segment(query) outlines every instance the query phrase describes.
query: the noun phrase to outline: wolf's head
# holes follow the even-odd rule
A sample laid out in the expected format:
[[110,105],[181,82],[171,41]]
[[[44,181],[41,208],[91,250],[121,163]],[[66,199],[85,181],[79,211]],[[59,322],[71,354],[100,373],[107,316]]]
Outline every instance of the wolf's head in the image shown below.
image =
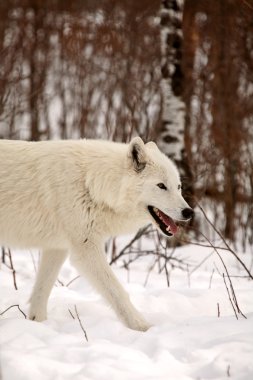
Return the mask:
[[129,144],[127,157],[132,181],[135,181],[134,187],[137,191],[138,197],[136,200],[137,214],[142,214],[146,219],[154,224],[167,236],[173,236],[177,231],[176,221],[188,221],[193,215],[193,211],[189,206],[182,196],[181,191],[181,183],[178,171],[173,162],[160,151],[154,142],[149,142],[145,145],[140,137],[136,137]]

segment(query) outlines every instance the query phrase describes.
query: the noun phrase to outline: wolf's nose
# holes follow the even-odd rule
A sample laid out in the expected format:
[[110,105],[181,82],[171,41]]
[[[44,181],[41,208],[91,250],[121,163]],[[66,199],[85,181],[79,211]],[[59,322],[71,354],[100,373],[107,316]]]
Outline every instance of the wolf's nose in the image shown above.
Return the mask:
[[194,213],[193,209],[191,208],[185,208],[182,210],[182,214],[185,219],[191,219],[193,217]]

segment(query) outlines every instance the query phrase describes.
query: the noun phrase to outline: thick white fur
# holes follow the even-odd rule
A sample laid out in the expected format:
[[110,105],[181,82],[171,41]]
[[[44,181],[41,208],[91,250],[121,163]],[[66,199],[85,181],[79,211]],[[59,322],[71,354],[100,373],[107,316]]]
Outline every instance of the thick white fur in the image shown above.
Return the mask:
[[[175,219],[181,219],[181,210],[188,206],[177,187],[180,182],[178,173],[173,163],[159,151],[156,145],[151,142],[145,145],[138,136],[129,144],[123,144],[97,140],[29,142],[0,140],[0,243],[9,247],[28,248],[36,247],[43,250],[43,253],[36,282],[31,298],[30,318],[39,321],[46,319],[47,301],[61,266],[69,253],[75,266],[107,300],[122,321],[130,328],[143,331],[147,330],[149,325],[131,303],[129,297],[116,278],[106,260],[103,250],[104,241],[109,236],[132,232],[150,222],[154,222],[147,209],[148,204],[157,207]],[[156,185],[161,182],[165,183],[169,191],[160,190]]]

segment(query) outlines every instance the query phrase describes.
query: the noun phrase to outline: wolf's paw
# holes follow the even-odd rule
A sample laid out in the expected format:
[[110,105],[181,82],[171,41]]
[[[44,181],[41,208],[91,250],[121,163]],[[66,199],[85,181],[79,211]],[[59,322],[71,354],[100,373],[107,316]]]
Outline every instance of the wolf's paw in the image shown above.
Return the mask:
[[148,330],[148,329],[152,327],[152,325],[147,322],[144,323],[135,325],[132,327],[130,327],[131,329],[144,332]]
[[140,314],[139,316],[135,316],[132,318],[128,318],[128,320],[126,323],[127,327],[134,330],[139,331],[145,332],[146,331],[153,326],[145,320]]
[[39,322],[43,321],[47,319],[47,315],[46,310],[35,309],[34,307],[31,307],[29,313],[29,319],[35,321]]
[[33,321],[41,322],[47,319],[45,318],[47,317],[36,316],[38,315],[31,314],[30,316],[29,314],[29,319]]

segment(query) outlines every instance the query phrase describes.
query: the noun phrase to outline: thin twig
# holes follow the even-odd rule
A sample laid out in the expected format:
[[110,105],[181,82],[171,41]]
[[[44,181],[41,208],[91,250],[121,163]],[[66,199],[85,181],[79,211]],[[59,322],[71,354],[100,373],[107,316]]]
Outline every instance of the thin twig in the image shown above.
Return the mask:
[[69,308],[68,310],[72,318],[75,319],[74,315],[73,314]]
[[227,367],[227,377],[230,377],[231,376],[230,371],[230,363]]
[[88,339],[86,331],[83,326],[77,310],[77,306],[75,304],[75,309],[76,315],[78,319],[80,326],[85,336],[86,341],[88,342]]
[[71,280],[66,284],[66,288],[67,287],[71,284],[76,280],[81,277],[80,276],[79,274],[78,276],[77,276]]
[[213,277],[215,270],[213,267],[212,273],[210,277],[209,284],[209,289],[211,289],[211,285]]
[[[225,284],[228,295],[230,301],[236,317],[238,320],[238,317],[237,312],[243,316],[245,319],[246,317],[240,309],[236,296],[233,286],[232,281],[229,274],[225,263],[217,248],[215,248],[212,244],[212,243],[202,231],[201,233],[202,235],[213,248],[216,253],[218,256],[225,270],[229,283],[230,287],[230,291],[229,290],[225,281]],[[203,209],[201,208],[202,211],[205,216],[207,221],[214,229],[219,235],[221,237],[225,244],[227,244],[225,240],[219,231],[218,233],[217,230],[213,224],[206,215]],[[232,295],[232,299],[231,297],[230,293],[231,290]],[[223,273],[223,278],[225,278],[224,275]]]
[[166,275],[167,286],[170,287],[170,274],[167,267],[167,263],[166,261],[164,267]]
[[10,267],[12,271],[13,279],[14,286],[17,291],[18,289],[16,281],[16,272],[13,264],[12,257],[10,249],[8,249],[8,254],[10,262]]
[[150,266],[145,279],[144,284],[144,286],[145,288],[148,282],[148,280],[152,270],[153,270],[158,260],[157,258],[156,258],[151,266]]
[[202,264],[206,261],[213,255],[213,251],[208,255],[199,263],[191,270],[190,275],[192,275],[201,265],[202,267]]
[[[235,307],[233,306],[236,306],[237,312],[241,314],[245,319],[246,317],[240,309],[235,293],[233,286],[232,281],[229,274],[228,270],[224,261],[218,250],[215,247],[214,250],[218,256],[225,270],[230,286],[231,291],[233,296],[234,304],[232,301],[229,290],[227,286],[226,287],[228,294],[230,301],[231,299],[231,304],[234,310],[235,310]],[[212,244],[210,240],[202,233],[202,235],[206,238],[210,245],[211,244]],[[235,314],[237,319],[238,319],[236,312]],[[224,279],[224,274],[222,274],[222,275]],[[226,283],[225,284],[226,286]]]
[[185,239],[180,239],[180,242],[187,244],[194,245],[207,248],[212,248],[214,247],[220,250],[230,251],[230,249],[226,247],[217,246],[213,245],[213,246],[206,244],[194,241],[192,241]]
[[227,285],[226,282],[225,277],[223,272],[223,277],[224,283],[226,287],[228,296],[231,304],[233,308],[235,316],[236,316],[236,319],[238,319],[237,311],[235,307],[234,306],[233,302],[231,298],[229,290]]
[[[223,236],[220,232],[214,225],[210,220],[204,210],[200,205],[201,204],[197,203],[198,207],[199,207],[208,223],[211,225],[214,230],[219,236],[227,248],[242,266],[248,274],[251,279],[253,280],[253,276],[248,269],[244,263],[239,257],[233,249],[229,246],[227,242]],[[212,245],[212,246],[214,249],[216,248]]]
[[[57,281],[60,285],[60,286],[64,287],[65,286],[63,282],[64,281],[62,281],[58,278],[57,277]],[[57,286],[57,284],[54,285]]]
[[126,252],[133,244],[135,242],[143,235],[145,234],[150,226],[148,225],[138,231],[136,234],[126,246],[120,251],[118,255],[116,255],[111,259],[110,264],[111,265],[115,262],[122,256],[126,253]]
[[[123,266],[125,267],[126,263],[128,265],[132,263],[141,257],[150,255],[157,256],[158,259],[164,259],[164,262],[173,262],[172,266],[178,268],[182,270],[187,270],[185,260],[187,260],[187,258],[182,259],[175,257],[172,256],[174,249],[173,251],[169,256],[159,251],[150,250],[146,250],[140,251],[133,250],[129,252],[125,252],[121,255],[131,255],[135,254],[137,256],[132,257],[126,262],[125,262]],[[164,265],[166,264],[163,264],[159,270],[159,274],[160,273],[164,270]]]
[[23,312],[18,304],[14,305],[12,305],[7,308],[7,309],[0,313],[0,317],[1,316],[7,312],[9,310],[14,307],[17,307],[20,312],[22,313],[26,320],[27,318],[27,317],[25,313]]
[[5,251],[4,247],[1,247],[2,255],[2,263],[5,264]]

